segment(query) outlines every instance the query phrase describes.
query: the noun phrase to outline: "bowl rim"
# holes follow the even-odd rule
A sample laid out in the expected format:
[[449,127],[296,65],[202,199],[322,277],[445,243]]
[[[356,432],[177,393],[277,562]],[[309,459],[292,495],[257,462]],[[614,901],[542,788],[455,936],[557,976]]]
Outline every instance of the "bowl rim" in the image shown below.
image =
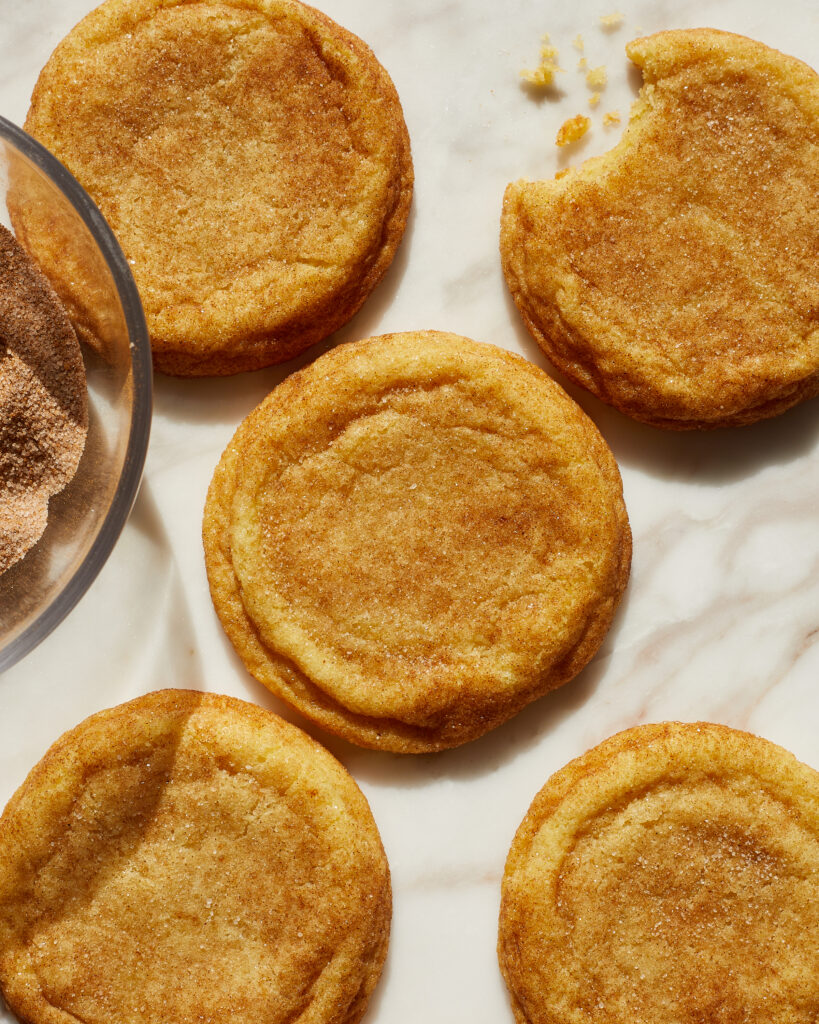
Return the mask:
[[97,577],[119,537],[134,503],[142,477],[150,433],[152,410],[152,362],[149,336],[141,301],[127,261],[110,227],[93,201],[77,180],[50,151],[17,125],[0,115],[0,139],[11,143],[58,187],[87,227],[110,269],[123,311],[130,344],[133,386],[132,417],[122,470],[110,506],[88,551],[64,587],[25,629],[0,650],[0,673],[18,662],[56,628],[76,605]]

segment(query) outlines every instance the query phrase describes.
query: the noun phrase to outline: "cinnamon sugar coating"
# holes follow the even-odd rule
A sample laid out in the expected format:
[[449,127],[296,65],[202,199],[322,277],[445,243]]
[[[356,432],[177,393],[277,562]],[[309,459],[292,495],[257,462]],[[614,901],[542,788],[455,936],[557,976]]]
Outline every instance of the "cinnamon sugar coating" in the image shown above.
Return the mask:
[[353,315],[388,268],[405,227],[413,184],[409,140],[398,97],[386,72],[363,42],[317,11],[295,0],[108,0],[82,20],[57,48],[38,79],[25,127],[76,175],[109,221],[131,265],[146,313],[157,369],[176,375],[233,374],[288,359],[333,332]]
[[466,742],[502,723],[528,703],[576,675],[602,643],[628,578],[631,540],[619,473],[607,446],[583,411],[541,370],[506,351],[448,334],[430,331],[382,336],[338,347],[280,384],[242,424],[219,462],[209,490],[202,530],[212,599],[226,632],[253,676],[322,727],[364,746],[407,752],[439,750]]
[[382,967],[387,948],[391,908],[389,873],[380,839],[365,798],[343,767],[310,737],[268,712],[229,697],[166,689],[93,716],[60,739],[33,770],[0,817],[0,986],[11,1009],[28,1024],[194,1024],[291,1024],[353,1024],[361,1018]]
[[707,723],[667,723],[633,728],[610,738],[555,774],[535,798],[512,843],[504,874],[498,953],[518,1024],[635,1024],[734,1024],[740,1020],[778,1024],[813,1024],[819,1009],[819,774],[778,746],[749,734]]
[[802,62],[741,36],[705,29],[664,32],[632,42],[626,49],[646,80],[622,140],[613,150],[552,181],[510,183],[505,193],[500,250],[508,285],[530,331],[551,360],[572,379],[632,417],[664,428],[683,429],[739,425],[774,415],[819,392],[819,244],[819,76]]
[[0,574],[21,559],[40,538],[46,526],[49,499],[64,488],[73,477],[84,449],[88,422],[86,380],[80,348],[67,315],[50,284],[8,230],[0,225]]

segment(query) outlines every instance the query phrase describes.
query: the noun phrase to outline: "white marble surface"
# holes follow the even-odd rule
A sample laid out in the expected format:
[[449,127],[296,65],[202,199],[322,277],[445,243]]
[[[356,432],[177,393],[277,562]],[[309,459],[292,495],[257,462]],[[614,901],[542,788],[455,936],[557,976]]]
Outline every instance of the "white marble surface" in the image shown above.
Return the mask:
[[[394,931],[388,964],[366,1020],[372,1024],[451,1024],[455,1019],[487,1024],[513,1020],[494,957],[499,885],[508,844],[532,797],[551,772],[616,730],[646,721],[708,719],[752,730],[789,748],[819,768],[819,400],[755,427],[712,434],[670,435],[631,422],[587,396],[570,389],[599,425],[620,463],[634,535],[634,563],[630,587],[602,651],[580,677],[483,739],[446,754],[406,758],[360,750],[321,736],[360,782],[373,807],[393,870]],[[601,127],[603,113],[616,108],[625,116],[639,81],[623,54],[624,43],[635,34],[671,27],[710,25],[749,34],[819,67],[819,4],[814,0],[620,0],[624,26],[607,34],[596,20],[616,5],[590,0],[551,5],[520,0],[323,0],[324,11],[367,40],[393,77],[404,104],[416,167],[415,202],[406,239],[388,276],[355,319],[333,341],[416,327],[448,329],[510,348],[545,366],[506,293],[496,250],[502,188],[513,178],[551,175],[562,163],[608,149],[621,130]],[[53,739],[91,712],[156,688],[173,685],[219,691],[282,709],[244,670],[224,637],[210,604],[199,538],[202,503],[213,467],[238,422],[292,366],[227,380],[182,382],[157,378],[154,423],[145,479],[130,522],[98,581],[60,628],[21,664],[0,678],[0,803],[6,800]],[[90,7],[89,0],[0,0],[0,113],[21,124],[37,73],[58,40]],[[552,144],[560,122],[587,107],[588,93],[570,40],[582,32],[590,65],[606,63],[610,80],[588,136],[567,155]],[[561,53],[560,96],[538,101],[520,85],[517,71],[536,62],[540,35],[548,30]]]

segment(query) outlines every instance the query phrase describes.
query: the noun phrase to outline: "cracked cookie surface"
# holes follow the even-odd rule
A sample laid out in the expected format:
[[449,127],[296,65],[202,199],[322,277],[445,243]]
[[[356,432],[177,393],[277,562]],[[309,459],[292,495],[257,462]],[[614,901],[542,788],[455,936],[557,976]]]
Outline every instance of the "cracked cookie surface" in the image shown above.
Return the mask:
[[167,373],[190,375],[236,373],[288,359],[330,334],[353,315],[389,266],[407,220],[413,178],[408,136],[397,94],[387,73],[362,41],[312,8],[291,0],[109,0],[78,24],[57,48],[38,79],[25,127],[69,168],[93,197],[116,234],[134,274],[147,317],[156,366]]
[[259,1024],[352,1024],[360,1018],[380,973],[387,947],[391,909],[389,873],[380,839],[364,796],[342,766],[308,736],[270,713],[233,698],[168,689],[97,714],[61,738],[32,771],[0,817],[0,986],[10,1007],[29,1024],[154,1024],[217,1024],[226,1020]]
[[740,425],[777,414],[819,392],[819,306],[816,287],[819,265],[819,77],[809,66],[750,39],[710,29],[666,31],[628,44],[627,53],[643,72],[644,84],[622,141],[606,155],[591,159],[554,181],[515,181],[505,190],[500,249],[507,283],[528,328],[551,360],[569,377],[630,416],[663,428],[684,429]]
[[211,594],[225,630],[250,671],[267,687],[324,727],[362,745],[409,752],[441,749],[472,740],[510,717],[526,704],[576,675],[596,651],[606,632],[629,574],[631,541],[619,474],[609,448],[585,414],[544,372],[509,352],[448,334],[431,331],[390,335],[341,346],[279,385],[239,428],[215,472],[204,513],[204,541]]

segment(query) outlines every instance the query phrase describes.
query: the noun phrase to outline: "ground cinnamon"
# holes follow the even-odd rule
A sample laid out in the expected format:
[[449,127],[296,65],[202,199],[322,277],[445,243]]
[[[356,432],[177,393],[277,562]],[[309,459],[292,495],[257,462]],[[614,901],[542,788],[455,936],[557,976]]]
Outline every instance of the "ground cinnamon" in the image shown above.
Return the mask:
[[0,225],[0,574],[19,561],[41,536],[46,526],[49,498],[63,489],[75,474],[84,448],[88,421],[86,379],[79,345],[68,317],[47,280],[8,230]]

